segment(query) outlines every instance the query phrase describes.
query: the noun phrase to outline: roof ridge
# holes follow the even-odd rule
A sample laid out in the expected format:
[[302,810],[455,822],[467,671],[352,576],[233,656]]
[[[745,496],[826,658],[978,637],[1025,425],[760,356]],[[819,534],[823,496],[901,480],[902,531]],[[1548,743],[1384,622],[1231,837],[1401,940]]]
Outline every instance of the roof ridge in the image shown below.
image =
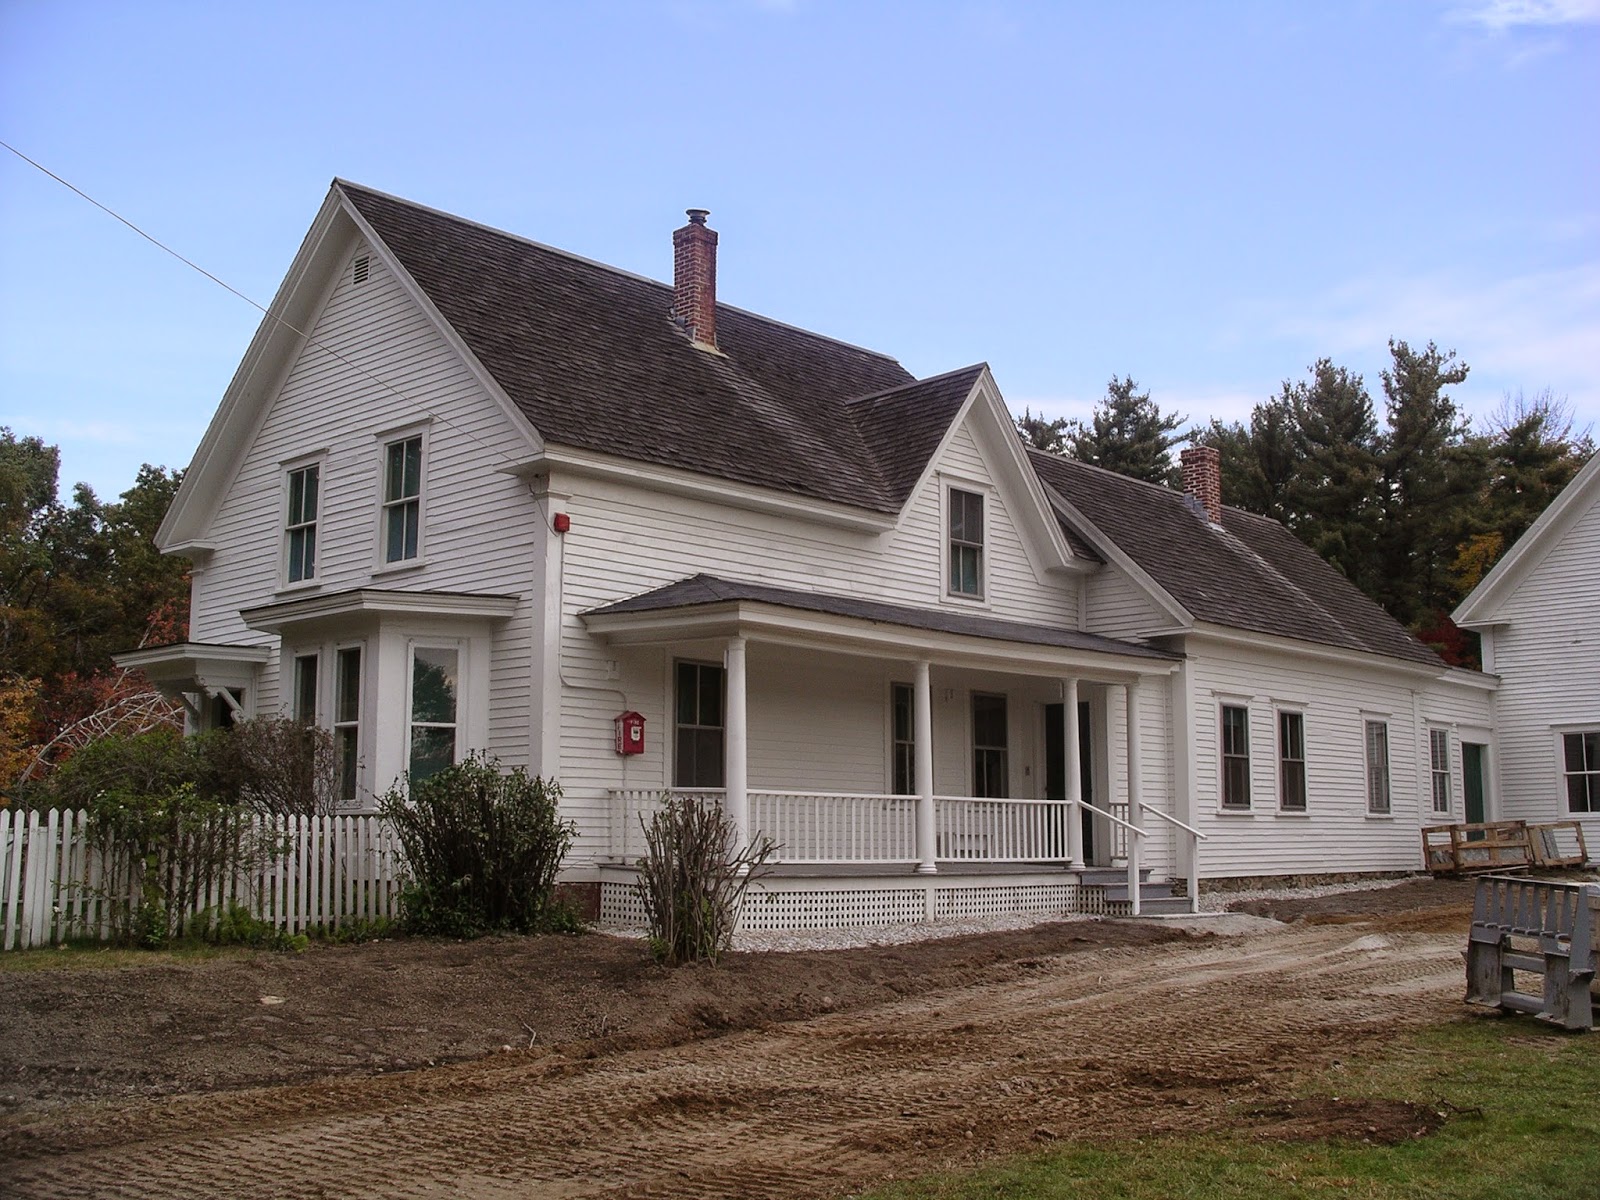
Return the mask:
[[[343,189],[355,189],[447,220],[501,237],[613,275],[657,288],[670,295],[673,291],[672,284],[631,271],[519,234],[391,193],[335,176],[333,183]],[[894,356],[779,320],[751,310],[719,300],[717,307],[818,340],[861,352],[905,369]]]
[[939,382],[954,377],[964,372],[988,369],[988,363],[984,361],[953,369],[920,379],[915,378],[905,383],[846,399],[842,402],[848,406],[852,406],[899,393],[918,386]]

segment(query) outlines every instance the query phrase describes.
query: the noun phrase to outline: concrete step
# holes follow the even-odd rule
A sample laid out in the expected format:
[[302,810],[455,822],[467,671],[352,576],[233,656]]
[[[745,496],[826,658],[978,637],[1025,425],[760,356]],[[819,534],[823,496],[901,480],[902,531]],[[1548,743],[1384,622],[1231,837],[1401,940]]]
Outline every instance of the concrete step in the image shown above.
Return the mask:
[[[1127,879],[1126,867],[1090,867],[1079,872],[1079,880],[1084,885],[1104,887],[1122,885],[1125,890]],[[1150,880],[1150,868],[1140,868],[1139,875],[1142,882]]]
[[1190,903],[1187,897],[1178,897],[1170,896],[1155,898],[1146,895],[1141,897],[1141,916],[1187,914],[1191,912]]
[[[1141,902],[1169,899],[1173,898],[1172,884],[1164,882],[1145,882],[1140,885]],[[1124,879],[1123,883],[1102,885],[1105,899],[1112,902],[1125,902],[1130,899],[1128,887]]]

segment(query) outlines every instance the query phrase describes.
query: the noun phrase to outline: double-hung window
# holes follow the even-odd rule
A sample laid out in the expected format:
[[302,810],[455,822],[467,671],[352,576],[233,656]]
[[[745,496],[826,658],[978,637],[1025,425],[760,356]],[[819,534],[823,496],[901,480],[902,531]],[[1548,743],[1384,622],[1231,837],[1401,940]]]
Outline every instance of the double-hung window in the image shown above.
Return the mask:
[[292,584],[315,578],[320,470],[319,464],[311,464],[288,471],[288,498],[286,529],[286,546],[287,554],[286,581]]
[[293,719],[302,724],[315,724],[317,717],[319,655],[312,653],[294,657],[293,692]]
[[456,758],[458,710],[459,650],[446,647],[412,646],[412,660],[408,771],[411,783],[415,784],[452,765]]
[[1574,813],[1600,813],[1600,730],[1568,732],[1562,733],[1562,772],[1568,811]]
[[1390,774],[1388,724],[1380,720],[1366,720],[1365,725],[1365,760],[1367,780],[1367,801],[1369,814],[1384,815],[1391,813]]
[[338,649],[335,656],[334,735],[340,799],[345,805],[353,804],[357,797],[360,733],[363,651],[359,645]]
[[949,570],[948,593],[953,596],[982,598],[984,583],[984,504],[982,494],[951,488],[949,495],[949,543],[948,548]]
[[385,451],[383,516],[384,562],[392,564],[418,558],[420,541],[423,437],[419,434],[386,444]]
[[1300,712],[1280,710],[1278,715],[1279,737],[1279,789],[1281,810],[1287,812],[1305,812],[1307,808],[1307,789],[1304,717]]
[[909,684],[892,684],[892,793],[898,795],[910,795],[916,793],[914,725],[914,690]]
[[1451,809],[1451,785],[1449,751],[1450,741],[1448,729],[1428,729],[1429,745],[1432,809],[1434,813],[1449,813]]
[[724,786],[724,669],[717,665],[679,661],[676,665],[676,701],[674,786],[682,788],[719,788]]
[[973,693],[972,698],[973,757],[973,796],[978,797],[1001,798],[1009,796],[1007,699],[1004,695]]
[[1247,706],[1223,705],[1221,709],[1221,803],[1223,808],[1243,810],[1250,808],[1249,713]]

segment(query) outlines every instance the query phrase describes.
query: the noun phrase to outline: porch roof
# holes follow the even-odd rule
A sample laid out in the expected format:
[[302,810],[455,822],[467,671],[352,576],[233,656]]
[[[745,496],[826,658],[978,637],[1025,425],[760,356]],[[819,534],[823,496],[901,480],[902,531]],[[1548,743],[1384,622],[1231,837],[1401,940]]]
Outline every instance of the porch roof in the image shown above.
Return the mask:
[[657,589],[579,614],[591,631],[602,634],[623,634],[630,630],[669,636],[710,636],[720,631],[701,620],[691,622],[686,618],[737,617],[756,612],[747,606],[764,606],[849,619],[872,627],[891,626],[899,629],[1078,652],[1096,656],[1141,660],[1135,670],[1164,669],[1184,656],[1145,645],[1072,630],[1000,619],[964,612],[927,609],[829,593],[803,591],[698,574]]

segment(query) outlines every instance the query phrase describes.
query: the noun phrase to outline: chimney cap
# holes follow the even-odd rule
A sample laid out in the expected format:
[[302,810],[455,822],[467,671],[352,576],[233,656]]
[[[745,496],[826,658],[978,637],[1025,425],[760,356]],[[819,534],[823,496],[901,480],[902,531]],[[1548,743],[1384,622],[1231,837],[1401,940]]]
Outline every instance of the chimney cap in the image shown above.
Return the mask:
[[704,225],[709,215],[709,209],[701,208],[690,208],[686,210],[686,214],[691,224]]

